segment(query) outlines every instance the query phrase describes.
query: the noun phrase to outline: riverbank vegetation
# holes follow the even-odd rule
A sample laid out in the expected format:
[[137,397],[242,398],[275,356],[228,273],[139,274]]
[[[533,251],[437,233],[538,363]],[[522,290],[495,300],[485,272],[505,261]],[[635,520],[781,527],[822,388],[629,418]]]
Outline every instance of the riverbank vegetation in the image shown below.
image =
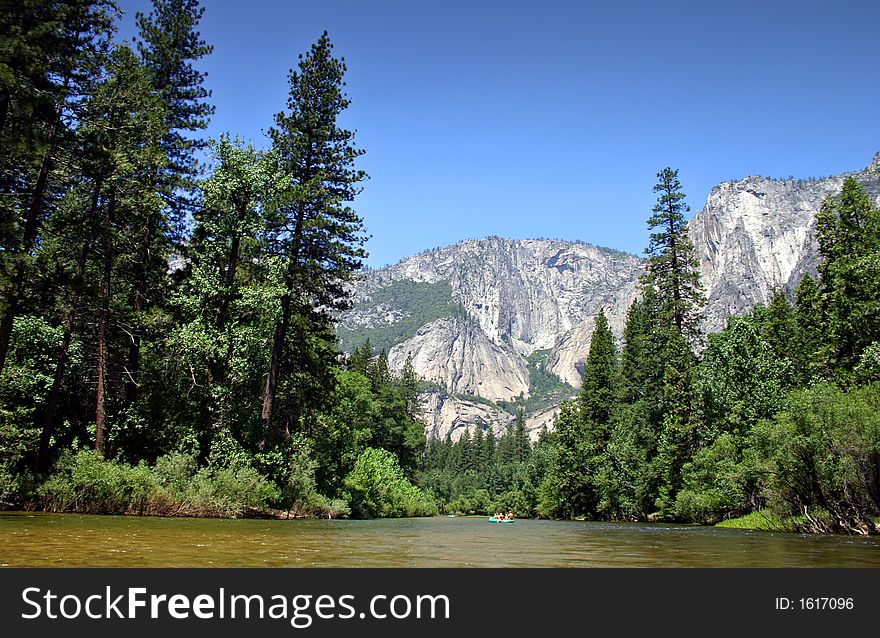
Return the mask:
[[0,18],[0,242],[0,495],[9,506],[85,512],[190,515],[396,516],[433,514],[434,503],[412,483],[425,446],[423,426],[415,420],[417,383],[410,371],[392,374],[385,358],[366,345],[345,361],[339,355],[332,317],[349,304],[349,285],[365,258],[363,221],[351,207],[367,175],[355,165],[362,152],[337,120],[350,103],[344,92],[345,65],[325,32],[296,62],[288,77],[289,93],[268,133],[269,147],[263,151],[229,133],[211,141],[200,136],[214,110],[198,64],[212,50],[197,31],[203,12],[196,0],[155,0],[149,13],[136,15],[136,42],[115,43],[119,9],[112,0],[31,0],[11,4]]

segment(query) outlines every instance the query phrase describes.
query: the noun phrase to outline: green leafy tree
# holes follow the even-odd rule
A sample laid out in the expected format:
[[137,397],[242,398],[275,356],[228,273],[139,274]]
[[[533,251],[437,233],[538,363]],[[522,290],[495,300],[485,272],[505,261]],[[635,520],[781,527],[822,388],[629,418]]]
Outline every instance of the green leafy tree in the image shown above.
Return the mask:
[[880,493],[877,488],[877,477],[880,472],[880,386],[874,384],[845,392],[831,384],[821,383],[807,389],[794,392],[788,396],[781,411],[771,420],[761,421],[754,434],[754,448],[762,472],[769,477],[768,492],[772,504],[784,514],[801,516],[804,520],[803,527],[809,531],[878,534],[876,517],[880,512]]
[[[167,334],[164,361],[154,361],[145,378],[154,382],[153,395],[162,396],[161,386],[170,380],[174,385],[169,391],[172,396],[188,399],[176,409],[196,426],[204,445],[210,433],[232,427],[236,437],[250,450],[263,438],[254,416],[258,412],[265,356],[265,344],[271,337],[273,315],[268,310],[277,299],[278,266],[267,257],[261,238],[274,196],[283,185],[285,177],[273,152],[258,152],[251,145],[224,135],[211,145],[212,171],[201,183],[202,197],[194,215],[194,226],[188,252],[189,259],[171,304],[178,322]],[[157,415],[152,418],[154,422],[162,420]],[[155,406],[154,416],[162,407]]]
[[760,504],[762,482],[758,478],[748,457],[747,450],[752,431],[761,420],[772,417],[782,404],[791,379],[791,361],[787,358],[780,358],[769,343],[765,341],[754,317],[731,318],[725,331],[710,336],[709,344],[697,369],[695,407],[697,414],[696,450],[682,465],[681,489],[676,498],[674,511],[677,517],[702,523],[715,522],[727,517],[745,514]]
[[406,479],[393,454],[381,449],[367,448],[358,458],[353,469],[345,481],[346,489],[352,494],[352,508],[356,516],[367,517],[429,516],[437,513],[436,506],[428,495],[424,493]]

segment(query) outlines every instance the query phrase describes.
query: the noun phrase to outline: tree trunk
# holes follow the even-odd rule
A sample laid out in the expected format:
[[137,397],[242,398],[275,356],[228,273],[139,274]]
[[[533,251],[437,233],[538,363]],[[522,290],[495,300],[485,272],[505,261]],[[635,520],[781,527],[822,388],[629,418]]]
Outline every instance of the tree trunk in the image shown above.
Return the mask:
[[[271,425],[278,382],[280,377],[280,365],[290,312],[291,296],[294,292],[293,287],[297,280],[295,275],[298,265],[303,238],[303,225],[306,211],[304,203],[300,203],[297,211],[293,238],[289,258],[286,281],[287,290],[282,299],[282,315],[281,320],[276,326],[273,342],[272,353],[263,399],[262,412],[262,419],[267,427]],[[306,164],[301,183],[306,184],[311,178],[312,157],[310,153],[306,158]]]
[[282,298],[282,314],[280,322],[276,326],[269,370],[263,398],[262,413],[262,419],[267,427],[271,425],[274,406],[280,374],[280,366],[287,329],[290,317],[291,296],[297,280],[295,273],[298,265],[303,236],[302,228],[305,215],[305,206],[300,205],[297,214],[295,230],[290,256],[290,261],[287,269],[286,284],[287,291]]
[[101,308],[99,313],[97,359],[96,424],[96,438],[95,449],[101,453],[105,452],[106,418],[107,362],[108,357],[107,338],[107,326],[109,318],[109,311],[111,288],[112,258],[112,228],[115,205],[115,195],[111,194],[108,208],[107,225],[107,237],[104,248],[104,261],[101,297]]
[[281,301],[282,309],[282,316],[275,329],[270,364],[263,399],[261,418],[267,427],[271,424],[278,383],[280,376],[280,368],[287,328],[289,320],[291,299],[289,293],[283,296]]
[[[69,351],[79,297],[79,292],[75,289],[68,305],[61,348],[53,378],[53,383],[47,399],[40,440],[36,469],[38,475],[48,471],[49,447],[54,428],[58,405],[60,401],[61,388],[66,367],[69,356]],[[80,286],[83,277],[88,251],[88,242],[84,241],[79,255],[74,286]],[[96,214],[100,189],[99,183],[95,189],[90,215],[93,219]]]
[[131,343],[129,349],[127,376],[125,386],[125,394],[127,402],[132,404],[137,401],[139,393],[140,350],[142,337],[142,330],[140,326],[141,314],[146,305],[146,291],[148,279],[149,257],[152,235],[149,220],[142,232],[139,254],[141,269],[136,281],[133,296],[133,308],[135,312],[135,324],[132,334]]

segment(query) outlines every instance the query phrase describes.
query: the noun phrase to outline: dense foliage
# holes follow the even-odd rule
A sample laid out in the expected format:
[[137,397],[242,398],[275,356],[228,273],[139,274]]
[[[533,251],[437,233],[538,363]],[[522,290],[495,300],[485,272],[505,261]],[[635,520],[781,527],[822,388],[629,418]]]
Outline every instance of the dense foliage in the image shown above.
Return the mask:
[[397,376],[387,369],[387,356],[363,346],[349,364],[338,349],[330,314],[349,305],[349,283],[365,257],[363,223],[351,205],[366,174],[354,165],[361,152],[337,119],[350,103],[344,92],[345,61],[335,57],[325,32],[289,73],[289,97],[268,135],[272,146],[262,151],[230,134],[211,141],[199,137],[213,111],[198,61],[212,50],[196,31],[204,11],[195,0],[154,0],[151,12],[137,15],[137,46],[113,45],[118,8],[109,0],[55,0],[13,3],[4,10],[0,27],[0,178],[2,217],[0,224],[0,491],[9,502],[66,511],[200,515],[425,515],[434,511],[433,501],[410,483],[424,451],[424,429],[415,419],[417,382],[410,369]]

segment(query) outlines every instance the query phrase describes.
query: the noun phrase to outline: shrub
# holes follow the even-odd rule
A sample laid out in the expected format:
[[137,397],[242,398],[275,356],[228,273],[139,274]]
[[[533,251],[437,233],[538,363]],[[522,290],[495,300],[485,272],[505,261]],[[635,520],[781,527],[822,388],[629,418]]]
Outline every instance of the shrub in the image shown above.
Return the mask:
[[437,513],[436,505],[429,496],[410,483],[404,475],[394,455],[384,449],[366,448],[358,458],[352,471],[345,479],[345,485],[351,496],[351,504],[354,514],[361,517],[388,517],[429,516]]
[[754,506],[757,483],[748,463],[744,462],[742,453],[738,448],[735,435],[724,433],[715,440],[712,445],[697,452],[691,461],[684,465],[682,472],[683,487],[677,496],[675,504],[675,514],[677,518],[703,524],[713,524],[721,520],[748,512]]
[[488,515],[492,506],[491,500],[488,491],[484,489],[472,489],[461,493],[444,507],[445,512],[454,514],[465,515]]
[[819,384],[807,390],[794,392],[787,397],[785,408],[772,419],[759,423],[754,432],[754,451],[770,478],[768,487],[770,499],[786,514],[805,515],[806,521],[803,527],[812,531],[841,531],[853,533],[876,533],[880,531],[872,520],[880,511],[880,490],[876,481],[880,473],[880,383],[844,392],[831,384]]
[[124,464],[105,460],[94,450],[84,450],[74,455],[69,453],[62,455],[53,473],[37,492],[45,508],[54,511],[74,511],[86,513],[114,514],[137,513],[166,513],[173,505],[171,497],[162,487],[158,478],[149,467],[142,463],[134,467]]
[[267,509],[280,499],[280,490],[251,467],[227,468],[218,468],[206,467],[196,474],[186,495],[187,505],[195,511],[205,514],[217,516],[238,517],[246,514],[250,511]]

